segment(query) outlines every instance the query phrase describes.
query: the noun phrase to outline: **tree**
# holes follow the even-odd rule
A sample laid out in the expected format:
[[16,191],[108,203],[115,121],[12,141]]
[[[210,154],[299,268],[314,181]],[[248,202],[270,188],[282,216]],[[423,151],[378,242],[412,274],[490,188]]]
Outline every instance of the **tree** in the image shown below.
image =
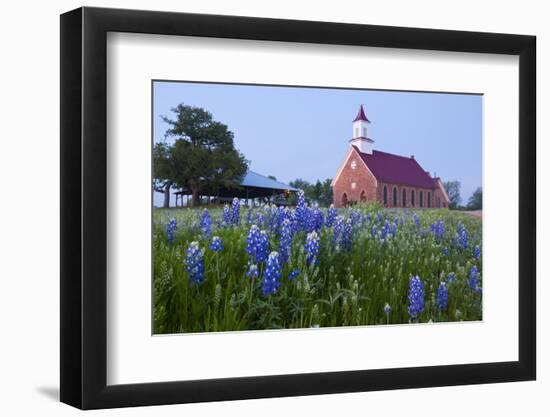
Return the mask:
[[167,209],[170,205],[170,191],[173,184],[173,178],[175,178],[176,168],[172,156],[172,147],[171,147],[164,143],[156,143],[153,149],[153,186],[154,190],[164,194],[164,198],[163,207]]
[[443,183],[445,190],[450,200],[449,207],[451,209],[456,209],[460,205],[461,201],[460,191],[461,185],[460,181],[453,180],[455,181],[449,181]]
[[[314,185],[305,180],[301,179],[297,179],[289,183],[292,187],[297,188],[303,190],[306,198],[310,203],[315,202],[324,207],[328,207],[332,202],[333,198],[332,193],[331,179],[327,179],[322,182],[318,179]],[[291,204],[295,204],[295,200],[293,197],[290,201]]]
[[482,208],[482,188],[478,187],[474,192],[470,198],[469,197],[467,208],[471,210],[481,210]]
[[[167,184],[188,190],[192,193],[192,205],[196,206],[200,204],[199,196],[201,191],[217,192],[221,189],[238,188],[242,179],[248,168],[248,163],[242,154],[234,148],[234,136],[225,124],[213,120],[211,113],[201,108],[189,106],[182,103],[170,110],[175,114],[174,120],[163,115],[162,119],[170,126],[165,133],[166,139],[175,139],[172,145],[164,144],[165,148],[159,147],[154,164],[159,163],[159,168],[155,170],[155,182],[159,185],[164,185],[163,189],[166,193]],[[165,172],[165,166],[169,167]]]

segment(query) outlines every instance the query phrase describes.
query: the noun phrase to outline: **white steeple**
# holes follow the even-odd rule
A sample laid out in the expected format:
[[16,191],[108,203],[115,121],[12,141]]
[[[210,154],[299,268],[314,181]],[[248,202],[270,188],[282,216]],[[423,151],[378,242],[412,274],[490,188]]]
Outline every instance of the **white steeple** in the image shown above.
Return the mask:
[[373,150],[373,145],[374,141],[367,137],[367,127],[370,122],[366,116],[364,112],[362,104],[356,117],[353,122],[353,135],[350,144],[357,147],[361,153],[372,154]]

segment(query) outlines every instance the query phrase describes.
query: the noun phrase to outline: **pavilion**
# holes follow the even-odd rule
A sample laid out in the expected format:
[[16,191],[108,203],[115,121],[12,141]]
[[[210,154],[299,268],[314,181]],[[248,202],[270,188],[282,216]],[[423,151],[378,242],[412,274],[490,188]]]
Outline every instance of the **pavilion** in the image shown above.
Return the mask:
[[[292,193],[296,193],[298,189],[289,185],[249,170],[245,175],[238,188],[228,188],[209,191],[205,190],[200,195],[201,203],[206,197],[206,204],[229,202],[234,198],[244,199],[247,205],[256,205],[257,202],[273,202],[279,205],[288,205],[287,197]],[[184,189],[173,193],[176,197],[176,206],[188,206],[191,192]]]

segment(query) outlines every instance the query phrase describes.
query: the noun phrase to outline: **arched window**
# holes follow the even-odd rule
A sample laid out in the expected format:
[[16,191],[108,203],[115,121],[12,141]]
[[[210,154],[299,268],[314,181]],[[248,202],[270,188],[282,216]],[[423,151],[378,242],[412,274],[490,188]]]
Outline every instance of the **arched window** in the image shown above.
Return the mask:
[[384,185],[383,190],[383,205],[386,206],[387,206],[387,187],[388,186]]
[[365,190],[362,190],[360,197],[360,201],[362,202],[366,202],[367,198],[366,200],[366,194]]
[[431,206],[431,194],[429,191],[427,194],[427,207],[430,208]]
[[411,206],[414,207],[415,205],[415,191],[413,190],[411,190]]
[[343,207],[347,206],[348,202],[347,194],[345,192],[342,196],[342,205]]
[[421,191],[419,191],[419,207],[422,208],[423,206],[423,192]]
[[393,206],[396,207],[397,207],[397,188],[395,187],[393,187]]
[[406,191],[407,190],[403,189],[402,194],[402,207],[406,207]]

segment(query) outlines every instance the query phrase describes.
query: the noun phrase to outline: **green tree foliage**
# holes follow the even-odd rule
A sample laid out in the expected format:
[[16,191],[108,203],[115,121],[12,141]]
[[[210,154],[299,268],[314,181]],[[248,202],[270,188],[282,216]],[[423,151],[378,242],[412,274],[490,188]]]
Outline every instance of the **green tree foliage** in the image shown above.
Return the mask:
[[474,192],[472,196],[469,198],[467,208],[471,210],[481,210],[482,208],[482,188],[478,187]]
[[[331,183],[332,179],[325,179],[322,183],[319,179],[314,185],[305,180],[301,179],[297,179],[289,183],[293,187],[298,188],[303,190],[306,198],[310,203],[314,202],[318,204],[322,207],[328,207],[332,204],[333,200],[333,193]],[[295,197],[293,197],[290,204],[295,204]]]
[[202,108],[189,106],[182,103],[172,109],[175,118],[161,117],[170,126],[165,134],[166,139],[174,139],[172,144],[164,143],[155,145],[154,154],[154,182],[155,190],[162,189],[166,194],[166,189],[173,186],[187,190],[192,194],[192,203],[194,207],[200,204],[199,195],[203,192],[208,192],[214,194],[221,189],[238,188],[242,179],[248,168],[248,163],[243,156],[234,146],[234,136],[225,124],[213,120],[212,114]]
[[455,180],[453,181],[448,181],[443,183],[446,192],[449,197],[450,201],[449,206],[450,209],[455,209],[459,207],[461,203],[461,198],[460,194],[461,184],[459,181]]

